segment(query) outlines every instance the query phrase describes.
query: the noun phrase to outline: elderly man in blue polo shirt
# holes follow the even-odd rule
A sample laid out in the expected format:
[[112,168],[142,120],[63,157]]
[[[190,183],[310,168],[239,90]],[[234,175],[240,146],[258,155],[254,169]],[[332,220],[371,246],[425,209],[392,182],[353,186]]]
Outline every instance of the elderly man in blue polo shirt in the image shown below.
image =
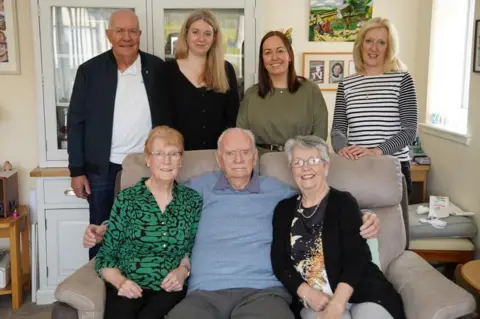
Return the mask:
[[[292,196],[295,191],[273,178],[258,176],[254,169],[258,156],[253,135],[250,131],[237,128],[232,128],[225,131],[219,138],[216,160],[222,171],[209,173],[191,179],[186,185],[196,190],[203,196],[204,205],[192,254],[192,269],[188,285],[188,295],[168,314],[168,319],[199,318],[205,319],[228,318],[236,319],[245,318],[262,318],[289,319],[294,317],[289,308],[291,297],[275,276],[271,267],[270,252],[272,237],[272,221],[274,208],[280,200]],[[365,214],[362,234],[366,237],[376,237],[379,227],[378,218],[372,214]],[[101,231],[91,224],[85,234],[84,243],[87,247],[102,239]]]

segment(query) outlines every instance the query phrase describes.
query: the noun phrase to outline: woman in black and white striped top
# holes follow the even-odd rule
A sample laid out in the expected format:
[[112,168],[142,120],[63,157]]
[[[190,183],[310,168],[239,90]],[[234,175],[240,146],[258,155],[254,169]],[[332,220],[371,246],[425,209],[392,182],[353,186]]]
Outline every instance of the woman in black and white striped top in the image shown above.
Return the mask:
[[349,159],[357,159],[364,156],[393,155],[399,159],[407,184],[409,195],[411,190],[410,162],[408,145],[414,141],[417,133],[417,101],[414,81],[404,65],[397,56],[398,48],[398,38],[395,28],[387,19],[375,18],[366,23],[359,32],[353,50],[356,73],[346,78],[339,83],[337,92],[333,123],[331,133],[332,146],[339,155]]

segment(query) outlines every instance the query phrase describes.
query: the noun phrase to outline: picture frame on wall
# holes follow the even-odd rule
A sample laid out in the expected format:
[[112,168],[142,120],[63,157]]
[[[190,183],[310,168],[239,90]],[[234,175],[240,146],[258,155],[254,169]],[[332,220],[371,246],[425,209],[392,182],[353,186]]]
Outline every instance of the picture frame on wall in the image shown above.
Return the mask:
[[474,51],[473,68],[473,72],[475,72],[480,73],[480,19],[479,19],[475,21],[475,28],[474,47]]
[[0,0],[0,74],[20,74],[20,60],[19,55],[17,15],[16,4],[16,0]]
[[304,52],[302,58],[302,76],[318,84],[322,91],[337,91],[338,83],[345,77],[355,73],[355,70],[353,62],[353,56],[351,52]]

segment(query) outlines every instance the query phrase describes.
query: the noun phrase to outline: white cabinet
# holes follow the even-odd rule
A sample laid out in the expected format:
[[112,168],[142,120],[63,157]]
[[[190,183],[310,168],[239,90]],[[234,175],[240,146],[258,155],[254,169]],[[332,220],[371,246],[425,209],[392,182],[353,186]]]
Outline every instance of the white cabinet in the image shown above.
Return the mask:
[[256,0],[101,0],[31,0],[33,15],[33,31],[36,51],[41,53],[34,55],[37,75],[38,133],[39,133],[40,167],[65,167],[68,161],[66,130],[66,116],[75,77],[78,66],[93,57],[111,48],[104,31],[108,28],[109,15],[116,9],[127,8],[134,10],[138,16],[142,33],[139,48],[167,60],[173,58],[173,48],[182,24],[187,16],[195,9],[208,8],[214,12],[220,24],[224,38],[225,52],[225,59],[231,62],[236,72],[241,93],[254,83],[257,61],[257,43]]
[[82,243],[83,235],[89,220],[89,209],[46,209],[46,245],[47,267],[47,284],[50,286],[55,286],[81,266],[89,261],[88,249],[82,247]]
[[36,181],[37,193],[38,235],[39,283],[37,294],[37,304],[48,304],[55,301],[54,292],[58,284],[77,269],[88,261],[88,249],[83,248],[83,234],[89,222],[89,215],[88,204],[86,200],[75,197],[70,186],[70,177],[39,177]]

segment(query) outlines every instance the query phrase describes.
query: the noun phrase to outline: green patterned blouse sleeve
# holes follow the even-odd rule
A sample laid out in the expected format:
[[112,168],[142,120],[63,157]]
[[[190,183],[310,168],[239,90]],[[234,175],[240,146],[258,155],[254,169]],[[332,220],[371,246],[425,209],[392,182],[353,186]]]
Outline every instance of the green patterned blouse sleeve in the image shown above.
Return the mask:
[[187,248],[187,256],[190,257],[192,252],[194,242],[200,219],[201,213],[203,206],[203,201],[199,194],[198,196],[198,200],[196,200],[195,204],[192,210],[192,213],[194,217],[193,222],[191,226],[191,236],[192,240],[188,243]]
[[125,204],[123,192],[119,192],[118,196],[113,205],[106,233],[105,233],[102,246],[96,256],[95,263],[96,270],[101,278],[101,269],[106,268],[118,268],[118,256],[119,248],[124,240],[124,233],[127,223],[127,215],[125,212]]

